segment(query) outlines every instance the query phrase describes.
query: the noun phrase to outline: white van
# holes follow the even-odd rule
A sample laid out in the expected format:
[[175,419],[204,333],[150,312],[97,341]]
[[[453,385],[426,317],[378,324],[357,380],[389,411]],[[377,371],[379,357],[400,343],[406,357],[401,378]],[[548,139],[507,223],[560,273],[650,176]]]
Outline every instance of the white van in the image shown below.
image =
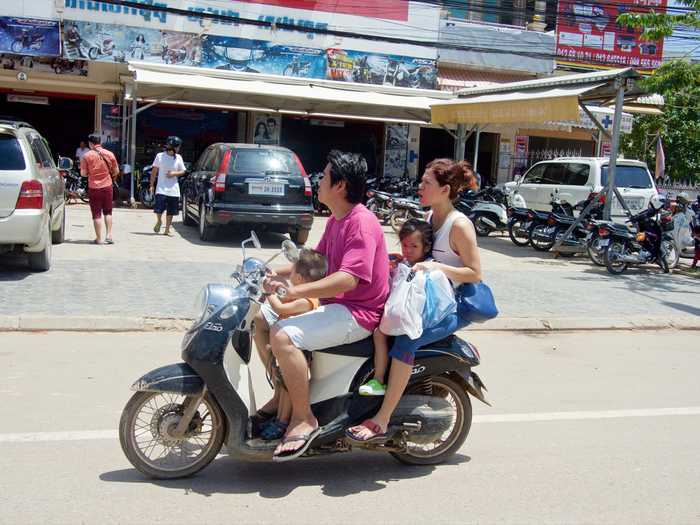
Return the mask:
[[[510,182],[505,185],[511,191],[517,189],[524,199],[528,208],[544,211],[552,210],[550,203],[553,194],[558,193],[559,198],[573,205],[587,198],[591,192],[600,192],[607,183],[609,159],[592,157],[563,157],[536,163],[517,181]],[[618,189],[633,214],[647,208],[651,198],[658,193],[652,177],[645,163],[636,160],[618,159],[617,164],[615,181]],[[621,218],[625,217],[625,213],[617,198],[614,198],[611,216]]]

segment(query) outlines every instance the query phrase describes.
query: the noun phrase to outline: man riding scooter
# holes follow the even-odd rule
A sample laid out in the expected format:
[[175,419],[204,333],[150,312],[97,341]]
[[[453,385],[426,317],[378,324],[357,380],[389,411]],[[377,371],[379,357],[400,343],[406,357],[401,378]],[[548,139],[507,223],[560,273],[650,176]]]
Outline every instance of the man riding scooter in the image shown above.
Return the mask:
[[[319,201],[330,209],[331,214],[324,233],[316,249],[328,258],[328,275],[321,280],[296,286],[286,286],[286,296],[291,299],[304,297],[321,299],[322,306],[306,314],[281,321],[271,328],[270,337],[272,351],[278,362],[292,403],[292,415],[286,435],[274,453],[274,459],[281,460],[293,459],[304,453],[320,430],[318,422],[310,409],[309,394],[308,365],[302,351],[313,351],[337,345],[347,344],[367,338],[379,324],[383,307],[389,293],[389,263],[382,228],[375,216],[361,203],[364,196],[367,164],[360,155],[333,150],[328,157],[328,162],[319,185]],[[292,267],[288,266],[277,270],[277,276],[284,278],[289,276]],[[274,413],[277,409],[269,403],[262,408],[265,413]]]

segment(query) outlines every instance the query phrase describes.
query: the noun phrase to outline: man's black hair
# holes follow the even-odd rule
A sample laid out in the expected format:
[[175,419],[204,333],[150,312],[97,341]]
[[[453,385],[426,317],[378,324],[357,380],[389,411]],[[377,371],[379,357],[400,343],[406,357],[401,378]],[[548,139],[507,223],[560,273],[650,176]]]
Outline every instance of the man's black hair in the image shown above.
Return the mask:
[[365,191],[367,168],[367,163],[365,159],[362,155],[348,152],[342,152],[338,150],[332,150],[328,155],[327,160],[331,165],[331,185],[334,186],[342,181],[346,181],[346,197],[349,202],[354,204],[362,202]]
[[96,134],[93,133],[88,136],[88,140],[89,144],[96,145],[102,144],[101,143],[101,139],[100,135]]

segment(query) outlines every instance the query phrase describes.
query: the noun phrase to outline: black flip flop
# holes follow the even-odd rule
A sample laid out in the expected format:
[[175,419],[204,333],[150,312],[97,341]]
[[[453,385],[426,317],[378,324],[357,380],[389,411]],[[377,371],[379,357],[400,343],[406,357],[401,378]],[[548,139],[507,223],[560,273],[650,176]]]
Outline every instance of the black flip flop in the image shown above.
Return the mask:
[[304,443],[301,447],[291,451],[282,452],[279,454],[273,454],[272,461],[279,462],[288,461],[299,457],[305,453],[313,441],[321,431],[321,427],[320,426],[310,433],[288,436],[281,440],[280,444],[296,441],[304,441]]

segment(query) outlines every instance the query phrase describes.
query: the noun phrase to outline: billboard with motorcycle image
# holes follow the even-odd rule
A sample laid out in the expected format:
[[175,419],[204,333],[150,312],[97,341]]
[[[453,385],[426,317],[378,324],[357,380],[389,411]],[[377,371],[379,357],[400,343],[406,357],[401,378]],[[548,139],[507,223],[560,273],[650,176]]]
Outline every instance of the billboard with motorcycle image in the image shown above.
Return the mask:
[[63,25],[63,57],[69,59],[87,59],[95,61],[113,61],[117,62],[140,61],[184,65],[199,65],[201,58],[201,42],[199,37],[195,34],[136,27],[88,22],[66,20]]
[[59,22],[55,20],[50,20],[10,17],[0,17],[0,52],[31,56],[57,56],[61,55]]
[[217,36],[205,36],[202,40],[202,55],[201,66],[209,68],[307,78],[324,78],[326,71],[326,62],[323,50],[296,46],[278,45],[267,41]]
[[436,60],[393,55],[383,55],[335,48],[327,50],[327,78],[333,80],[370,84],[385,85],[423,89],[435,89],[437,80],[437,67]]

